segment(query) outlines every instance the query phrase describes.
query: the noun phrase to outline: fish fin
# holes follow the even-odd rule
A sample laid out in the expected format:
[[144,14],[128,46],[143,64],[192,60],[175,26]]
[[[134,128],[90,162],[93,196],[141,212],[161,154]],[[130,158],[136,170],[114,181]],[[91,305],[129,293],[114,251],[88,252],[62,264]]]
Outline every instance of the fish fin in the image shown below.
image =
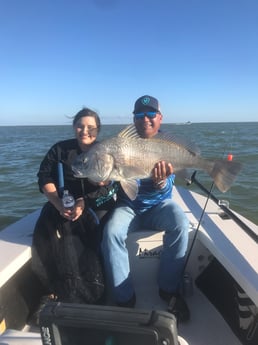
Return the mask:
[[127,179],[129,180],[122,180],[121,179],[120,184],[125,193],[131,200],[135,200],[138,192],[138,185],[137,180],[131,179]]
[[229,189],[240,171],[242,167],[242,164],[238,162],[235,162],[223,160],[216,160],[210,175],[214,180],[214,182],[217,187],[220,191],[224,193],[225,192]]
[[[150,139],[154,140],[158,140],[167,141],[175,144],[182,147],[195,156],[200,155],[200,150],[198,146],[194,143],[186,140],[186,139],[170,133],[159,131],[155,136]],[[136,128],[134,124],[131,124],[118,133],[118,137],[125,138],[130,138],[137,139],[141,138],[142,139],[138,133]]]
[[137,130],[134,124],[132,124],[130,125],[125,128],[120,132],[118,133],[118,137],[127,138],[141,138],[137,131]]
[[159,131],[153,138],[150,139],[157,140],[161,140],[176,144],[178,146],[180,146],[185,149],[189,152],[195,156],[199,156],[201,152],[198,146],[194,143],[190,141],[185,138],[171,133]]

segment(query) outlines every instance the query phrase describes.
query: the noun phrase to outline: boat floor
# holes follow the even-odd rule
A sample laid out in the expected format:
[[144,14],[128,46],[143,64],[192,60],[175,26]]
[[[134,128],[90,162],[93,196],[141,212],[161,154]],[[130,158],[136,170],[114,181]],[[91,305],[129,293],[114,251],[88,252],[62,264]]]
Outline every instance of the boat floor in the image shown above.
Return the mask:
[[[189,307],[191,314],[191,320],[185,323],[179,323],[178,330],[180,345],[223,345],[227,344],[232,345],[241,345],[241,343],[232,331],[223,318],[212,304],[207,299],[197,287],[194,287],[193,295],[187,298],[186,301]],[[29,345],[41,345],[41,338],[39,334],[39,328],[33,324],[31,325],[27,325],[23,331],[9,330],[0,336],[0,345],[20,345],[24,344]],[[145,286],[144,291],[136,288],[138,298],[135,308],[144,309],[148,309],[166,310],[166,304],[158,297],[157,290],[149,285]]]
[[[190,345],[223,345],[227,344],[234,345],[241,345],[241,343],[233,333],[231,329],[217,310],[196,286],[194,289],[193,295],[185,299],[190,310],[191,316],[190,321],[183,323],[179,323],[178,328],[178,334]],[[148,296],[148,300],[143,298],[138,298],[136,308],[149,309],[151,304],[147,301],[152,298],[153,303],[151,305],[152,309],[157,309],[166,310],[167,304],[159,299],[157,291],[152,291],[145,286],[145,292],[143,296]]]

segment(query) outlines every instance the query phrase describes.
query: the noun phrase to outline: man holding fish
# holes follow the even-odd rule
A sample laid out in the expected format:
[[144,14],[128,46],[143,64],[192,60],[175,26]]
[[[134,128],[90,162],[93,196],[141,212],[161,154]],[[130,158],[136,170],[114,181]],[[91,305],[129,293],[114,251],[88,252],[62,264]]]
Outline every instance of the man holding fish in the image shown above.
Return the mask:
[[[138,180],[138,192],[136,197],[133,201],[122,191],[118,197],[117,204],[104,228],[102,245],[102,249],[106,271],[107,279],[109,279],[115,301],[120,306],[133,307],[136,301],[135,293],[129,268],[129,258],[125,242],[129,230],[140,229],[147,229],[165,231],[163,250],[160,259],[160,265],[158,279],[159,293],[161,298],[167,301],[170,305],[170,311],[174,313],[179,321],[187,321],[190,316],[189,310],[185,302],[179,293],[179,288],[186,254],[188,239],[188,221],[184,213],[178,205],[171,199],[171,195],[175,177],[172,164],[160,161],[154,165],[151,177]],[[140,97],[136,102],[133,113],[135,126],[140,137],[146,139],[154,137],[160,130],[162,116],[158,100],[148,95]]]
[[109,138],[95,144],[89,151],[78,156],[72,167],[75,176],[81,178],[87,178],[91,181],[100,185],[108,181],[119,181],[121,186],[116,205],[105,226],[103,234],[102,249],[107,276],[113,291],[114,298],[118,305],[133,307],[136,301],[133,284],[130,273],[128,253],[125,242],[129,231],[137,229],[149,229],[165,232],[159,270],[158,283],[160,297],[169,303],[169,309],[182,321],[188,320],[190,315],[187,305],[178,292],[183,271],[188,241],[188,220],[182,210],[171,198],[175,175],[181,173],[187,169],[197,169],[206,171],[213,179],[214,183],[221,192],[227,192],[241,168],[241,163],[221,159],[213,160],[202,158],[197,147],[160,130],[163,116],[157,98],[146,95],[139,98],[135,103],[134,112],[134,124],[126,128],[115,137]]

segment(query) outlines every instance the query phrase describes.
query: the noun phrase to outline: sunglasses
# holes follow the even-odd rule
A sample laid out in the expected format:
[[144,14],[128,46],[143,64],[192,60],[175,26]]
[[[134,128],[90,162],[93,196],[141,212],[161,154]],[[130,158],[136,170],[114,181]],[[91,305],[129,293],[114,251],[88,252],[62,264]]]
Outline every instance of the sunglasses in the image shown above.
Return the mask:
[[157,113],[158,112],[144,112],[140,113],[137,113],[134,115],[135,119],[143,119],[145,116],[151,119],[155,118]]
[[88,126],[79,125],[75,127],[82,130],[86,129],[89,134],[95,136],[96,136],[98,132],[98,128],[95,127],[90,125]]

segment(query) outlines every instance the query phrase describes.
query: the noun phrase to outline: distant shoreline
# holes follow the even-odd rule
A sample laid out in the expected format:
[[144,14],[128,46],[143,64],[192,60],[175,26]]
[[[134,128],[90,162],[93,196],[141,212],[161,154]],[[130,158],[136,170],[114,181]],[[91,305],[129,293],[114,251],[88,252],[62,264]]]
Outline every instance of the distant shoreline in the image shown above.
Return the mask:
[[[203,122],[192,122],[189,121],[185,122],[163,122],[163,125],[167,124],[180,125],[202,124],[210,124],[215,123],[213,124],[223,123],[228,124],[233,123],[231,124],[242,123],[258,123],[258,121],[233,121],[235,122],[230,121],[226,121],[220,122],[221,121],[215,122],[217,121]],[[0,127],[68,127],[72,125],[70,124],[28,124],[24,125],[0,125]],[[130,124],[130,122],[126,123],[102,123],[103,126],[120,126],[125,125],[125,126]]]

